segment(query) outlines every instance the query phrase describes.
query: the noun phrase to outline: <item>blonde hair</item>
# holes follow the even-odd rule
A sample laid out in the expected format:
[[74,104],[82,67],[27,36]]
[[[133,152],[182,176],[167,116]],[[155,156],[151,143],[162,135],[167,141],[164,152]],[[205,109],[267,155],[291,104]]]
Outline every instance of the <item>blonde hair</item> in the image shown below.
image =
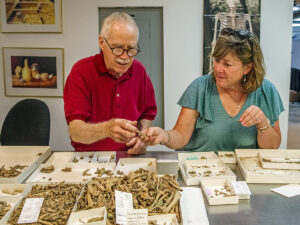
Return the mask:
[[250,72],[246,76],[246,81],[241,80],[241,85],[247,93],[249,93],[255,90],[260,87],[264,79],[265,73],[265,69],[264,60],[261,48],[257,37],[254,33],[246,31],[250,37],[241,38],[236,35],[232,34],[225,36],[220,35],[212,52],[210,56],[211,58],[210,68],[210,72],[214,77],[213,64],[213,60],[219,60],[226,56],[228,53],[233,52],[235,56],[239,58],[243,65],[246,65],[252,63],[252,68]]
[[139,30],[134,20],[131,16],[124,12],[116,12],[111,14],[103,20],[101,27],[100,35],[104,36],[105,38],[109,38],[111,30],[112,25],[116,22],[123,22],[127,24],[131,25],[136,29],[137,39],[138,41],[139,37]]

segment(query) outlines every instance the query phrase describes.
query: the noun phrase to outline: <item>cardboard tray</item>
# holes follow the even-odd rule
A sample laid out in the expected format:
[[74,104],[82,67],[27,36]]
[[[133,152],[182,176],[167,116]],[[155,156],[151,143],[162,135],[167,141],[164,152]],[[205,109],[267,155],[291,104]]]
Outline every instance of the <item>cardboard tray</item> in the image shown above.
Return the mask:
[[[99,208],[95,208],[87,210],[84,210],[76,212],[73,211],[69,217],[67,225],[80,225],[84,224],[95,225],[106,225],[107,217],[106,207],[101,207]],[[88,220],[96,217],[103,217],[103,220],[101,221],[87,223]]]
[[[55,165],[55,170],[51,173],[41,173],[41,169],[47,167],[51,166],[53,164],[43,164],[27,179],[26,183],[45,183],[60,182],[64,181],[67,182],[82,182],[98,176],[98,175],[94,173],[99,169],[103,168],[106,170],[111,170],[112,174],[116,171],[115,170],[116,166],[115,163],[99,163],[95,164],[91,163],[78,163],[80,164],[72,163],[66,163],[68,164],[60,165]],[[70,172],[66,172],[60,171],[65,168],[70,168],[73,170]],[[86,172],[86,176],[83,176],[84,171],[88,170],[89,169],[90,170]]]
[[[219,167],[216,169],[220,169],[225,170],[225,175],[213,176],[209,176],[205,177],[203,176],[191,177],[187,172],[186,168],[184,164],[181,164],[179,165],[180,171],[185,182],[187,186],[199,185],[201,184],[201,180],[210,179],[219,179],[226,178],[231,181],[235,181],[236,179],[236,175],[231,171],[227,165],[224,165],[224,167]],[[202,170],[205,171],[205,168]]]
[[265,150],[259,152],[259,158],[263,168],[280,169],[291,169],[300,170],[300,150]]
[[0,219],[0,225],[7,225],[7,222],[10,217],[11,213],[13,212],[15,208],[19,203],[22,199],[22,196],[20,195],[18,196],[0,196],[0,201],[6,201],[11,207],[10,209],[2,219]]
[[[215,205],[234,204],[238,204],[239,198],[234,191],[234,190],[230,181],[226,179],[207,179],[201,181],[201,186],[203,190],[205,196],[210,206],[211,205]],[[226,196],[221,195],[220,193],[225,193]],[[223,187],[225,186],[228,188],[227,190]]]
[[0,183],[4,184],[13,183],[22,183],[37,167],[51,155],[51,151],[49,146],[0,146],[0,156],[1,154],[0,162],[0,168],[4,165],[6,169],[12,166],[19,165],[26,166],[18,176],[9,178],[0,177]]
[[[116,172],[117,173],[119,171],[125,174],[126,175],[130,172],[135,171],[141,168],[147,170],[151,173],[156,173],[157,171],[157,163],[156,158],[120,158],[117,165]],[[118,174],[116,174],[117,177]]]
[[186,153],[178,153],[178,160],[180,164],[184,162],[186,160],[199,160],[214,159],[218,159],[218,156],[213,152],[188,152]]
[[54,165],[59,165],[67,163],[110,163],[108,162],[113,163],[116,161],[116,152],[114,151],[110,151],[90,152],[75,152],[72,151],[68,152],[54,152],[50,158],[48,159],[47,163],[50,163]]
[[[23,199],[25,199],[27,196],[31,191],[34,184],[33,185],[29,185],[29,186],[24,193],[24,195],[20,197],[16,204],[15,204],[13,209],[8,212],[5,216],[6,217],[4,223],[2,224],[0,222],[0,225],[7,225],[11,225],[11,224],[7,222],[13,213],[15,209],[17,209],[21,203]],[[86,185],[81,182],[71,182],[68,184],[82,184],[84,185],[80,192],[80,193],[77,198],[74,206],[73,207],[71,212],[74,212],[75,207],[77,204],[78,199],[79,199],[82,194],[85,187],[85,186]],[[39,183],[39,185],[49,185],[50,183],[43,183]],[[52,184],[54,184],[55,183],[51,183]]]
[[[260,152],[266,151],[268,150],[245,149],[236,149],[235,152],[237,157],[238,165],[246,182],[249,183],[300,183],[300,170],[282,169],[267,169],[262,167],[259,157]],[[270,150],[271,151],[279,151],[277,150]]]
[[160,214],[162,215],[158,215],[148,216],[148,223],[153,222],[157,222],[154,224],[158,224],[175,225],[179,225],[175,214]]
[[220,151],[219,150],[218,155],[223,162],[227,164],[236,164],[237,161],[235,153],[232,151]]

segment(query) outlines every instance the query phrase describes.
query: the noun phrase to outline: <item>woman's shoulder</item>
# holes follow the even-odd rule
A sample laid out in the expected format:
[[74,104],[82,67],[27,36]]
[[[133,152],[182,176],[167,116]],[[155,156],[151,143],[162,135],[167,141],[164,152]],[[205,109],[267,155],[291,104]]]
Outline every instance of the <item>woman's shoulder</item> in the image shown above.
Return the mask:
[[213,80],[212,75],[208,74],[209,75],[204,75],[197,78],[192,81],[191,85],[193,86],[204,87],[211,84]]

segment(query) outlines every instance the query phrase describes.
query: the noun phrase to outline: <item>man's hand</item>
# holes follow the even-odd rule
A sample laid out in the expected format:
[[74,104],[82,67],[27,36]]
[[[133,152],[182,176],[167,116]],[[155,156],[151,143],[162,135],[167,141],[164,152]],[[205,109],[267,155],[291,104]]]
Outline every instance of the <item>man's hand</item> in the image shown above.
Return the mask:
[[141,136],[139,136],[132,138],[127,144],[126,142],[126,146],[130,147],[132,148],[129,148],[127,152],[128,154],[137,155],[142,154],[146,152],[146,145],[144,141],[139,137]]
[[106,135],[106,136],[111,138],[116,142],[124,143],[129,142],[129,140],[135,137],[138,130],[136,126],[137,125],[137,121],[132,121],[124,119],[112,119],[107,122],[105,131]]

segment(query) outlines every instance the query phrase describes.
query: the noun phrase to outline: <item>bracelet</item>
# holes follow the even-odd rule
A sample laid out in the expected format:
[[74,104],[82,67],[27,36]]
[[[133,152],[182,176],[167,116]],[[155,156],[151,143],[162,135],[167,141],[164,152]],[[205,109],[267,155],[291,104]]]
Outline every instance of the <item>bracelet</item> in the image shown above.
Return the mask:
[[167,145],[170,141],[170,135],[168,131],[166,131],[166,132],[168,136],[168,141],[165,143],[164,144],[163,142],[159,144],[163,145]]
[[270,121],[271,120],[267,119],[267,125],[261,128],[258,128],[257,126],[257,131],[259,131],[263,132],[270,127]]

